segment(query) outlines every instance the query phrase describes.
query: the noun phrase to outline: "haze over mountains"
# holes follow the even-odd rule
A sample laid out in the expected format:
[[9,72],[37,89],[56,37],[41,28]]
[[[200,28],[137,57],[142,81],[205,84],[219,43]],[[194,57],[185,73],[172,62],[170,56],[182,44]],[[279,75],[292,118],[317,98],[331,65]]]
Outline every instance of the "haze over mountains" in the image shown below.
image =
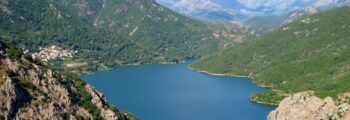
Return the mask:
[[172,9],[183,14],[201,19],[213,21],[219,21],[236,20],[243,21],[255,16],[274,15],[279,15],[288,13],[296,10],[300,10],[308,8],[322,9],[337,6],[343,5],[349,3],[349,0],[258,0],[260,1],[252,0],[157,0],[158,3],[162,5]]

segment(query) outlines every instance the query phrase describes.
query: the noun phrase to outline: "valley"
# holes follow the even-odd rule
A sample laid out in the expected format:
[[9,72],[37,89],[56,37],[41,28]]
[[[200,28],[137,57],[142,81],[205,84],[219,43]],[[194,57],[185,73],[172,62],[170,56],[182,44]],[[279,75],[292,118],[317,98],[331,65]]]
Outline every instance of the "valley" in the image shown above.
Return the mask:
[[[115,105],[120,109],[125,109],[135,114],[138,118],[146,120],[176,120],[215,119],[219,118],[223,120],[241,119],[254,120],[261,120],[266,118],[269,112],[275,108],[275,106],[265,105],[252,102],[248,99],[251,94],[258,92],[266,92],[268,89],[256,86],[249,78],[244,78],[220,76],[214,76],[194,71],[187,67],[192,61],[187,62],[178,64],[154,64],[134,66],[125,66],[116,68],[106,71],[100,71],[92,74],[84,75],[81,78],[92,85],[105,94],[108,101]],[[255,111],[254,115],[250,115],[251,111]]]
[[201,119],[214,119],[283,120],[287,119],[316,120],[321,119],[346,120],[350,118],[350,71],[350,40],[350,0],[293,0],[289,1],[197,0],[37,0],[33,1],[21,0],[0,0],[0,120],[21,119],[65,119],[78,120],[83,119],[132,120],[143,119],[147,120],[180,119],[190,120]]

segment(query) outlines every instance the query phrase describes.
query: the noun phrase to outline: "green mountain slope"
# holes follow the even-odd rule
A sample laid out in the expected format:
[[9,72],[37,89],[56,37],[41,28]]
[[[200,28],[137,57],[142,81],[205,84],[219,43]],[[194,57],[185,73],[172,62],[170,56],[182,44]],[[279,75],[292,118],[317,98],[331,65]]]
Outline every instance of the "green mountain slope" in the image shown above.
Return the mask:
[[284,15],[279,15],[263,16],[257,16],[250,19],[244,22],[246,23],[244,24],[253,25],[264,27],[270,29],[276,28],[280,27],[287,18],[290,15],[288,14]]
[[[62,47],[79,51],[79,52],[76,56],[77,59],[83,59],[86,61],[98,61],[106,63],[110,59],[102,59],[107,57],[106,52],[111,49],[118,50],[123,48],[131,43],[121,37],[102,30],[96,30],[90,25],[79,18],[72,15],[66,10],[51,1],[45,0],[30,1],[20,0],[10,0],[12,1],[3,0],[1,4],[0,29],[0,33],[1,37],[10,39],[12,43],[25,49],[29,49],[32,52],[36,51],[41,47],[46,47],[54,45],[62,46]],[[111,43],[119,43],[122,45],[112,48],[110,47]],[[113,57],[118,55],[114,54]]]
[[48,0],[38,0],[34,1],[18,0],[0,0],[0,35],[4,38],[11,38],[11,42],[25,49],[29,49],[32,52],[38,51],[39,47],[47,47],[55,45],[68,49],[78,51],[73,60],[74,61],[83,61],[88,62],[88,66],[113,66],[122,64],[143,63],[170,62],[174,62],[211,53],[219,49],[223,45],[225,41],[218,39],[214,39],[209,25],[188,18],[161,7],[152,0],[136,0],[132,1],[126,0],[109,1],[103,0],[92,1],[90,0],[64,0],[60,1]]
[[152,0],[136,0],[132,1],[126,0],[118,0],[114,1],[107,1],[104,7],[95,18],[93,23],[96,28],[105,29],[126,37],[144,50],[139,52],[142,54],[151,54],[152,58],[163,59],[173,59],[173,56],[181,57],[176,59],[184,59],[182,57],[193,57],[194,54],[200,55],[204,55],[211,52],[220,47],[220,41],[213,39],[212,32],[209,26],[203,23],[185,17],[167,9],[162,7]]
[[192,67],[214,73],[234,75],[249,75],[254,77],[254,81],[260,85],[269,86],[275,90],[269,93],[264,93],[253,96],[252,99],[263,102],[275,103],[282,99],[286,94],[309,90],[314,90],[319,97],[331,96],[335,97],[340,93],[350,91],[350,35],[349,37],[350,29],[350,7],[343,7],[313,15],[291,23],[261,37],[243,44],[223,51],[200,60],[192,64]]
[[52,1],[58,5],[61,6],[70,13],[75,16],[79,16],[79,17],[83,18],[84,21],[91,22],[94,18],[102,9],[106,4],[106,1],[108,0],[50,0]]

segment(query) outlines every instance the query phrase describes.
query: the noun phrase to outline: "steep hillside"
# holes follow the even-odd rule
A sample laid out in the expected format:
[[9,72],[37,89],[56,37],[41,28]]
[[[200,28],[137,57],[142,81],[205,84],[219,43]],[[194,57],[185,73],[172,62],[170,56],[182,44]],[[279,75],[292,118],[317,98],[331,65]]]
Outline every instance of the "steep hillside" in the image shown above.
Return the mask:
[[[264,28],[267,30],[271,30],[275,29],[292,22],[300,19],[307,16],[320,12],[325,11],[339,7],[345,6],[349,6],[350,2],[350,1],[344,0],[340,0],[331,2],[328,3],[324,1],[319,1],[320,3],[316,3],[310,6],[305,7],[305,8],[292,11],[291,11],[287,13],[276,15],[267,15],[255,16],[245,21],[244,23],[248,25],[252,25],[257,27],[260,28]],[[321,3],[324,2],[323,6]]]
[[219,74],[238,75],[247,75],[252,76],[257,84],[273,88],[273,92],[258,94],[251,99],[263,102],[276,103],[290,93],[308,90],[313,90],[317,96],[323,97],[330,96],[334,97],[341,93],[350,91],[350,70],[350,55],[350,39],[349,35],[350,31],[350,13],[350,7],[344,7],[319,13],[291,23],[261,37],[236,47],[231,48],[202,59],[192,64],[193,68]]
[[50,0],[53,1],[60,6],[61,6],[71,13],[72,15],[81,17],[84,20],[88,22],[91,22],[98,13],[105,7],[106,3],[107,0]]
[[[24,49],[29,49],[29,52],[35,52],[42,48],[53,46],[57,46],[77,52],[70,61],[77,64],[84,63],[88,63],[84,66],[80,66],[82,70],[91,69],[90,66],[105,67],[109,67],[123,64],[146,63],[174,62],[204,55],[220,49],[223,44],[227,42],[219,38],[214,38],[210,27],[206,24],[188,18],[161,7],[152,0],[136,0],[132,1],[126,0],[119,0],[115,1],[109,0],[99,0],[95,1],[87,0],[64,0],[60,1],[46,0],[29,1],[23,0],[2,0],[0,3],[0,36],[3,38],[11,38],[11,42],[19,46]],[[65,61],[58,60],[54,62],[62,65]]]
[[[102,59],[107,57],[106,52],[110,50],[115,50],[122,49],[132,43],[120,37],[105,31],[97,31],[90,25],[79,18],[71,14],[66,10],[54,3],[48,0],[38,0],[33,2],[24,0],[1,0],[0,21],[0,37],[9,39],[13,43],[23,49],[27,49],[31,52],[35,52],[44,47],[48,47],[54,45],[62,47],[66,49],[71,49],[79,52],[75,56],[76,59],[82,59],[89,62],[94,61],[99,61],[105,64],[111,59]],[[115,52],[113,57],[118,56],[123,59],[123,55],[119,55],[119,52]],[[114,43],[122,44],[119,46],[109,47]]]
[[279,15],[263,16],[256,16],[246,21],[245,20],[245,24],[250,25],[260,26],[264,28],[269,29],[277,28],[283,25],[283,22],[288,18],[289,14],[285,14],[287,15]]
[[[152,54],[151,58],[164,59],[184,59],[183,57],[191,58],[194,55],[204,55],[218,49],[223,41],[215,40],[212,34],[211,28],[207,25],[198,21],[192,20],[160,6],[154,0],[132,0],[134,1],[125,0],[111,1],[106,1],[105,6],[96,17],[93,24],[97,28],[102,29],[106,29],[121,36],[125,36],[139,47],[143,49],[139,54]],[[171,56],[176,56],[180,58],[173,57]]]
[[42,65],[42,63],[32,59],[29,55],[22,54],[22,51],[12,46],[5,43],[0,38],[0,119],[10,120],[11,119],[100,119],[123,120],[129,119],[128,113],[122,113],[109,105],[104,96],[92,87],[81,80],[75,75],[67,73],[66,74],[62,74],[51,69],[46,66]]

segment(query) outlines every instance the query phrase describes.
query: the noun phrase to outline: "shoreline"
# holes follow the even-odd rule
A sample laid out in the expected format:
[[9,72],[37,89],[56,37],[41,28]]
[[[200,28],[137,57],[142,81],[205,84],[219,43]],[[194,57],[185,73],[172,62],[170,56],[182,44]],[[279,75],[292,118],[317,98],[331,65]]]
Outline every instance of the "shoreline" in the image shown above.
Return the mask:
[[251,78],[252,80],[255,79],[251,76],[243,76],[228,74],[222,74],[212,73],[207,71],[196,69],[190,66],[188,66],[188,68],[197,72],[204,73],[209,74],[207,75],[220,76],[227,76],[231,77],[246,78]]
[[167,62],[151,63],[138,63],[122,64],[117,66],[109,67],[102,69],[95,70],[91,71],[70,71],[72,72],[79,75],[79,76],[84,75],[94,74],[94,73],[102,71],[106,71],[114,69],[120,67],[135,66],[144,65],[157,64],[164,65],[179,64],[189,62],[187,61],[180,61],[176,62]]
[[251,101],[256,103],[265,105],[278,106],[279,104],[270,103],[266,102],[256,101],[258,100],[248,99]]
[[[250,78],[252,82],[256,85],[260,87],[266,88],[270,88],[272,92],[273,89],[274,90],[271,86],[267,86],[261,85],[257,83],[254,81],[254,77],[250,76],[244,76],[229,74],[222,74],[212,73],[207,71],[196,69],[190,66],[188,66],[188,68],[194,71],[207,74],[209,75],[218,76],[226,76],[230,77],[245,78]],[[260,101],[251,99],[250,97],[249,100],[256,103],[261,104],[267,105],[278,106],[278,104],[265,102]]]
[[[254,77],[250,76],[244,76],[229,74],[222,74],[212,73],[207,71],[196,69],[188,65],[188,68],[191,70],[201,73],[203,73],[214,76],[225,76],[230,77],[245,78],[249,78],[252,82],[253,83],[259,87],[266,88],[271,88],[269,89],[273,90],[271,86],[267,86],[259,84],[254,81]],[[164,65],[179,64],[189,62],[187,61],[181,61],[177,62],[170,62],[152,63],[147,63],[139,64],[141,63],[127,64],[123,65],[109,68],[95,71],[92,71],[88,73],[79,74],[79,76],[83,75],[87,75],[96,73],[96,72],[109,70],[120,67],[129,66],[137,66],[142,65],[157,64]],[[260,104],[276,106],[279,104],[277,104],[265,102],[260,101],[251,99],[249,98],[250,101]]]
[[190,66],[189,67],[188,65],[189,69],[202,73],[204,73],[209,75],[218,76],[226,76],[231,77],[246,78],[250,78],[253,83],[260,87],[267,88],[271,88],[269,89],[274,90],[272,86],[263,85],[259,84],[254,81],[254,77],[250,76],[244,76],[229,74],[221,74],[213,73],[206,71],[197,69]]

